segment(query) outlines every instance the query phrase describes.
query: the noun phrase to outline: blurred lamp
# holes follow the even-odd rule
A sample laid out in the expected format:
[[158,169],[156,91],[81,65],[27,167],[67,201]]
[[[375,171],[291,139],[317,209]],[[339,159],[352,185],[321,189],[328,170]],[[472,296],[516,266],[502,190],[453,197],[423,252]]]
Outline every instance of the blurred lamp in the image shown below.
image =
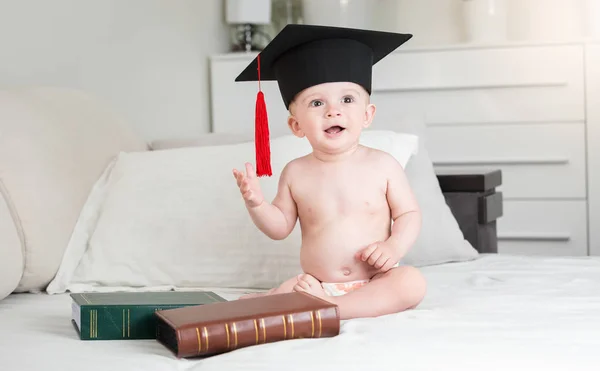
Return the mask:
[[253,35],[256,31],[256,26],[270,24],[271,22],[271,0],[226,0],[226,23],[238,26],[238,32],[236,38],[245,51],[252,51],[252,41]]

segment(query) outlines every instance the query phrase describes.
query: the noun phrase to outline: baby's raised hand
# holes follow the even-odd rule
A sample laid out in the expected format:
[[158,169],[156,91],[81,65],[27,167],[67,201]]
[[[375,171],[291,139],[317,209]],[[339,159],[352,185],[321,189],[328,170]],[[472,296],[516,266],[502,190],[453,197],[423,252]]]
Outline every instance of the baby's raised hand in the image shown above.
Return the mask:
[[250,207],[256,207],[261,205],[264,199],[260,187],[259,181],[256,175],[255,171],[250,163],[246,163],[245,166],[246,170],[246,174],[235,169],[233,170],[233,174],[236,179],[238,187],[240,188],[240,191],[246,203]]
[[392,268],[397,263],[396,259],[397,252],[394,246],[386,242],[377,242],[371,244],[357,253],[357,259],[365,262],[382,272],[386,272]]

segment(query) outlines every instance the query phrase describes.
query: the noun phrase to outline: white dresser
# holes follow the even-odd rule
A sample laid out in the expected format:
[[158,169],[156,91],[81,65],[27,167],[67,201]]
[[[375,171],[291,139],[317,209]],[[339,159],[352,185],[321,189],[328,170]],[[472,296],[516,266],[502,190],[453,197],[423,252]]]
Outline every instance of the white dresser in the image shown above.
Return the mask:
[[[376,65],[374,69],[372,101],[379,107],[373,128],[393,129],[398,117],[420,115],[427,124],[427,146],[435,166],[440,169],[502,169],[503,185],[498,189],[504,196],[504,216],[498,221],[499,253],[562,255],[600,255],[600,232],[594,232],[593,223],[600,222],[600,97],[600,44],[570,43],[572,44],[510,45],[490,47],[472,47],[462,46],[431,49],[400,49]],[[257,91],[257,83],[237,83],[233,80],[256,55],[252,54],[226,54],[211,57],[211,83],[212,131],[253,133],[254,102]],[[285,109],[275,82],[262,82],[266,97],[271,131],[276,133],[288,133]]]

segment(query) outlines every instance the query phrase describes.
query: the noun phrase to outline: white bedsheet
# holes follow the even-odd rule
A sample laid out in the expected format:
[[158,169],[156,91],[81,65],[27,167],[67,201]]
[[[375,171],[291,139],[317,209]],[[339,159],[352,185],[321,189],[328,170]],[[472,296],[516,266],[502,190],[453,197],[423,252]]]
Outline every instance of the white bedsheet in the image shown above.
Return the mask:
[[[177,360],[170,352],[155,341],[123,341],[85,342],[78,340],[70,321],[70,298],[66,295],[19,294],[0,301],[0,369],[15,371],[51,370],[74,371],[106,371],[135,370],[152,371],[189,370],[193,371],[238,369],[267,371],[276,370],[397,370],[407,371],[424,370],[600,370],[600,258],[514,257],[498,255],[483,257],[476,261],[423,268],[429,284],[428,296],[418,309],[394,315],[343,322],[340,335],[334,338],[293,340],[251,347],[202,360]],[[220,291],[227,299],[235,299],[239,293]]]

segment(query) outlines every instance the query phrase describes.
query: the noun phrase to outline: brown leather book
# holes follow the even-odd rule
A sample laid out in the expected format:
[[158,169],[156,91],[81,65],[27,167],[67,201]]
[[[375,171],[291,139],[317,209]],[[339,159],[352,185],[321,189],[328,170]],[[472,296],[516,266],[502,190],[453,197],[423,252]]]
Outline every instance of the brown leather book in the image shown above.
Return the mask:
[[340,330],[340,319],[338,306],[327,301],[305,293],[295,292],[283,294],[273,295],[173,309],[154,312],[158,319],[156,340],[171,350],[177,357],[201,357],[223,353],[240,348],[290,339],[331,337],[338,335]]

